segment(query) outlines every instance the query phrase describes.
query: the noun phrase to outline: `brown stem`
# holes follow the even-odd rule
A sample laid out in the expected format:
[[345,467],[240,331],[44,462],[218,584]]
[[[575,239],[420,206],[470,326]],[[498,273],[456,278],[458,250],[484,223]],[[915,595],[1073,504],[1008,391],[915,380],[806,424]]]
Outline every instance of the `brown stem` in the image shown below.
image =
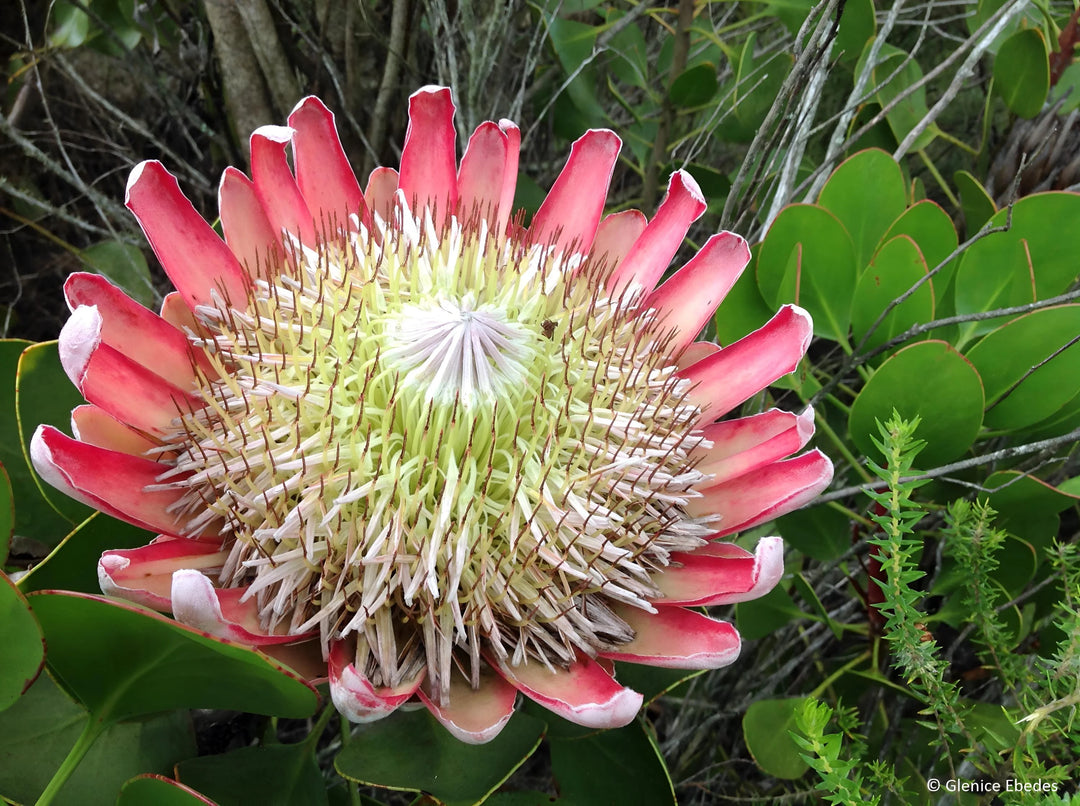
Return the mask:
[[369,131],[369,141],[376,152],[381,153],[388,122],[388,112],[398,81],[405,45],[409,12],[409,0],[393,0],[390,37],[384,70],[377,97]]
[[[674,105],[670,97],[670,92],[666,92],[662,106],[661,117],[651,153],[645,169],[643,196],[643,205],[646,210],[653,210],[659,190],[659,166],[666,156],[670,129],[675,115]],[[687,63],[690,45],[690,28],[694,19],[694,0],[680,0],[678,19],[674,42],[672,61],[667,87],[669,91],[673,83],[684,71]]]
[[232,0],[204,0],[207,17],[214,39],[214,46],[224,85],[225,105],[238,140],[242,142],[245,136],[259,126],[275,120],[259,65],[244,27],[243,19]]

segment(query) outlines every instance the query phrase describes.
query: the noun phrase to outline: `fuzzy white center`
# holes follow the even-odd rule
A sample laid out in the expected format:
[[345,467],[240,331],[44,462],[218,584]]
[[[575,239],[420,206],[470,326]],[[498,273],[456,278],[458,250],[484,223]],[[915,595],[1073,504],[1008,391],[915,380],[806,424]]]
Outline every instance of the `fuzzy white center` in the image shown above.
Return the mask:
[[494,305],[477,305],[472,294],[460,300],[443,300],[427,305],[405,304],[395,319],[387,323],[386,341],[390,345],[382,355],[389,366],[402,373],[403,386],[420,390],[427,401],[449,402],[457,396],[467,408],[478,402],[497,398],[509,387],[521,383],[527,374],[526,367],[535,353],[531,346],[536,337],[519,324],[508,321],[505,313]]

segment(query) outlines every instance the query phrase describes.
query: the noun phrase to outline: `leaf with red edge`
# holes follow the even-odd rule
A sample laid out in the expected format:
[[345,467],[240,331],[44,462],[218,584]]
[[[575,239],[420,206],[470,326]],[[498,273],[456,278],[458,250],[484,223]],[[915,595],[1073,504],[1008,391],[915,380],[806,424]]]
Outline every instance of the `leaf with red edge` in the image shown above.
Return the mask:
[[[854,246],[857,270],[861,273],[869,263],[882,236],[907,207],[907,189],[902,171],[898,163],[885,151],[878,149],[866,149],[851,156],[836,168],[825,183],[818,197],[818,204],[828,210],[839,219],[851,237]],[[867,182],[867,177],[874,177],[872,182]]]
[[147,774],[138,776],[128,781],[123,787],[117,800],[117,806],[197,806],[204,804],[215,806],[215,802],[184,785],[160,775]]
[[[86,727],[89,717],[86,711],[71,700],[47,674],[42,674],[26,694],[7,710],[0,712],[0,795],[18,803],[32,803],[41,795]],[[141,773],[168,773],[178,761],[197,753],[189,714],[180,710],[164,714],[116,723],[103,731],[58,793],[54,803],[84,806],[114,806],[118,790],[126,780]]]
[[313,714],[319,702],[315,690],[293,672],[249,648],[218,639],[141,608],[99,596],[47,590],[29,595],[28,600],[42,627],[48,646],[47,662],[64,687],[91,712],[92,717],[107,723],[123,718],[180,708],[224,708],[292,718],[304,718]]
[[876,421],[886,422],[894,410],[909,420],[919,415],[921,422],[916,435],[928,443],[918,458],[920,467],[926,468],[944,464],[958,457],[971,447],[977,436],[983,420],[984,392],[980,376],[971,363],[945,341],[929,340],[907,346],[894,354],[878,368],[856,398],[851,408],[848,422],[851,439],[859,450],[878,461],[881,455],[873,441],[878,435]]
[[25,598],[17,589],[7,575],[0,572],[0,711],[10,707],[31,686],[41,671],[44,661],[44,643],[40,628]]
[[773,223],[760,247],[756,267],[758,284],[765,301],[775,306],[793,302],[805,308],[813,316],[814,334],[835,341],[846,341],[851,320],[851,310],[857,277],[856,254],[852,238],[837,217],[823,207],[796,203],[784,208]]

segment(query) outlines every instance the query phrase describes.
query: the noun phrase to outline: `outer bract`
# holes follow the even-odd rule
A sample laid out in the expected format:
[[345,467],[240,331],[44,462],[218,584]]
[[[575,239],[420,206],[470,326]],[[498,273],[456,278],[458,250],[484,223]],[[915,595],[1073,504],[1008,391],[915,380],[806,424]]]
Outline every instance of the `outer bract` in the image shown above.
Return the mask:
[[818,450],[790,459],[813,435],[813,415],[775,411],[715,422],[798,364],[812,336],[808,314],[789,305],[758,331],[725,348],[694,340],[750,258],[744,239],[722,231],[663,285],[657,285],[705,202],[691,176],[677,171],[653,220],[635,211],[602,216],[620,140],[610,131],[590,131],[574,144],[568,162],[527,230],[512,213],[520,132],[509,120],[480,125],[457,164],[450,90],[430,87],[415,92],[399,171],[379,167],[362,193],[341,147],[331,113],[313,96],[298,104],[286,127],[264,126],[251,137],[251,179],[230,167],[220,182],[221,239],[197,213],[160,162],[143,162],[132,171],[126,200],[176,289],[156,316],[96,275],[74,274],[64,288],[73,314],[59,337],[63,366],[89,403],[73,411],[73,438],[44,425],[33,436],[32,459],[46,481],[100,510],[161,534],[145,548],[105,552],[98,568],[103,591],[174,614],[179,621],[289,659],[313,677],[328,676],[335,706],[356,722],[381,718],[415,696],[462,741],[488,742],[511,717],[518,691],[567,719],[592,727],[619,727],[636,717],[642,697],[614,680],[612,660],[691,669],[720,667],[736,659],[741,643],[733,627],[690,608],[744,601],[768,592],[783,574],[780,539],[764,537],[753,554],[720,539],[807,503],[831,481],[832,465]]

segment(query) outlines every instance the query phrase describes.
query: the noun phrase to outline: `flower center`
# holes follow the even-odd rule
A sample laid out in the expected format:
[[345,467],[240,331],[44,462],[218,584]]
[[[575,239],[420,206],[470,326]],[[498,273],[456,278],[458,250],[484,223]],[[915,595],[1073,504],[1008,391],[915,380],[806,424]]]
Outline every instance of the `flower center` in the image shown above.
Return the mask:
[[419,391],[427,401],[437,400],[443,403],[459,398],[466,408],[503,397],[511,385],[525,381],[528,367],[537,352],[532,343],[534,339],[521,323],[507,321],[505,310],[489,304],[477,308],[470,295],[461,301],[439,301],[433,304],[403,306],[399,320],[388,323],[386,338],[389,347],[382,355],[388,366],[402,373],[403,386],[410,391]]
[[192,337],[211,357],[218,374],[203,381],[204,408],[184,416],[170,447],[177,453],[170,482],[187,490],[181,503],[191,534],[218,527],[233,547],[220,581],[257,597],[265,627],[300,633],[318,630],[324,643],[353,635],[375,685],[395,685],[426,666],[433,691],[446,694],[453,659],[477,680],[482,652],[509,664],[531,659],[565,667],[582,651],[593,654],[629,641],[633,633],[611,608],[618,602],[652,611],[650,572],[667,565],[670,552],[693,550],[714,528],[686,516],[683,507],[704,475],[694,470],[688,454],[704,440],[693,428],[698,409],[684,401],[687,383],[678,379],[647,323],[606,298],[596,268],[547,246],[491,237],[484,224],[464,226],[453,217],[440,233],[427,220],[422,227],[399,200],[397,224],[301,250],[254,288],[246,310],[207,306],[197,311],[206,332]]

